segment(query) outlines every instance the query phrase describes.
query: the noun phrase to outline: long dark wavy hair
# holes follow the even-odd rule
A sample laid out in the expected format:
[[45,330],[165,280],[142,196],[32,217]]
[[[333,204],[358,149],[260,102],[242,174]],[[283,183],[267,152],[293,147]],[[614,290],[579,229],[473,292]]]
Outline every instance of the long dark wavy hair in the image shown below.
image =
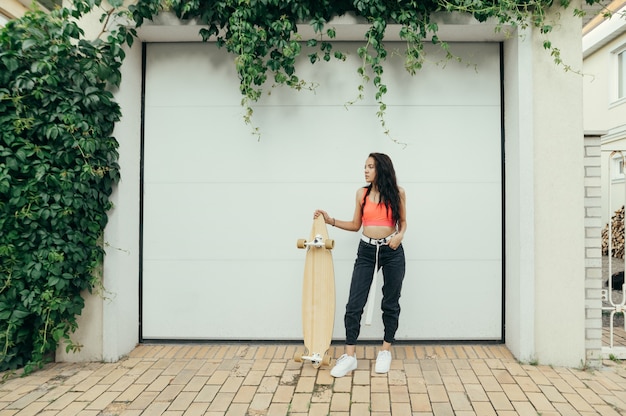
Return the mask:
[[400,219],[400,192],[397,183],[396,174],[391,159],[386,154],[378,153],[371,153],[368,155],[374,159],[376,172],[374,183],[367,186],[363,203],[361,206],[361,214],[362,216],[365,204],[369,198],[367,198],[372,188],[375,184],[380,193],[380,202],[385,204],[387,210],[391,209],[393,222],[397,224]]

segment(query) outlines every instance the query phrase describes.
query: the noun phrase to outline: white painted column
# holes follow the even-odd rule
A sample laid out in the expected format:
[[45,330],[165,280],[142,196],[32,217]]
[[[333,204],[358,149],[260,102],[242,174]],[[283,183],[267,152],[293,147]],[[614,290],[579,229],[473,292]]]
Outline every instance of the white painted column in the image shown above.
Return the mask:
[[[536,28],[506,43],[508,53],[517,51],[517,58],[509,56],[506,81],[507,177],[507,345],[520,360],[554,365],[579,366],[585,361],[585,270],[583,133],[582,120],[582,76],[555,64],[548,50],[542,48],[544,37]],[[571,15],[571,11],[554,10],[548,18],[559,15],[559,20],[549,38],[553,45],[560,49],[563,61],[575,70],[582,70],[581,35],[581,20]]]
[[534,220],[535,213],[534,176],[534,148],[532,128],[534,122],[532,109],[533,105],[533,73],[532,44],[527,40],[529,33],[517,33],[504,43],[504,97],[505,119],[505,241],[506,248],[505,259],[505,335],[506,345],[516,357],[522,361],[531,361],[535,354],[534,327],[535,285]]
[[[142,46],[140,41],[136,41],[132,48],[125,47],[126,55],[122,69],[122,81],[119,89],[113,92],[121,108],[122,118],[116,125],[113,135],[119,143],[119,160],[121,179],[110,197],[114,207],[108,212],[109,220],[103,238],[106,252],[102,271],[103,285],[92,294],[84,292],[85,306],[81,315],[77,317],[78,329],[71,337],[74,343],[82,345],[81,351],[65,353],[65,344],[58,347],[55,360],[60,362],[115,361],[127,354],[136,346],[139,340],[139,210],[141,107],[142,63]],[[93,13],[82,21],[82,27],[86,28],[86,37],[96,38],[102,28],[98,20],[99,14]]]
[[135,347],[139,340],[139,285],[140,199],[140,179],[141,125],[142,45],[138,40],[127,53],[122,70],[122,81],[119,90],[115,92],[115,98],[121,107],[122,119],[116,125],[114,134],[120,144],[119,151],[119,159],[121,179],[111,197],[114,207],[109,213],[109,222],[105,231],[106,256],[104,266],[104,284],[107,291],[103,309],[103,360],[114,361],[127,354]]

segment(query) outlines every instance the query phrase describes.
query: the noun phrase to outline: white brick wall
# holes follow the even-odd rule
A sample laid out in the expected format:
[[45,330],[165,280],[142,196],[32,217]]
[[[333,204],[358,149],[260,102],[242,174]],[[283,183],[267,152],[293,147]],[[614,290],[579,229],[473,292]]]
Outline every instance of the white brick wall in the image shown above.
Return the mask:
[[602,277],[601,238],[601,188],[600,165],[600,136],[587,136],[584,140],[584,147],[585,187],[584,192],[585,200],[585,298],[586,340],[585,344],[587,365],[591,367],[600,367],[602,360],[602,303],[601,299]]

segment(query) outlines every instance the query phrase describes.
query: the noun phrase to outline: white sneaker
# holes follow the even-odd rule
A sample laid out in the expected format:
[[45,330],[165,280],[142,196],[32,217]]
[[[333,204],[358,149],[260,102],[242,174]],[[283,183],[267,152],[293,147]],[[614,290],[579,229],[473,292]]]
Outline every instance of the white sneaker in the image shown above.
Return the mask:
[[375,370],[376,373],[388,373],[391,364],[392,358],[390,351],[385,350],[381,350],[378,354],[376,361]]
[[342,377],[351,371],[355,370],[357,367],[357,360],[355,356],[350,356],[344,353],[336,362],[335,366],[333,368],[330,373],[334,377]]

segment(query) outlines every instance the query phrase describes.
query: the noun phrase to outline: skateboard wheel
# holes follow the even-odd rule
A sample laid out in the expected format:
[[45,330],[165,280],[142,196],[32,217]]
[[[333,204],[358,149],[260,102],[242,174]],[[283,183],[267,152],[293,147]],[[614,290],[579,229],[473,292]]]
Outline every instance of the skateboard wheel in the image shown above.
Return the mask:
[[326,239],[325,242],[325,248],[330,250],[334,248],[334,240],[332,239]]
[[330,366],[332,359],[330,355],[326,354],[323,359],[322,362],[322,364],[326,366]]
[[305,248],[306,239],[298,239],[297,242],[297,247],[301,249]]
[[296,353],[293,358],[295,362],[300,362],[298,363],[302,362],[302,354]]

